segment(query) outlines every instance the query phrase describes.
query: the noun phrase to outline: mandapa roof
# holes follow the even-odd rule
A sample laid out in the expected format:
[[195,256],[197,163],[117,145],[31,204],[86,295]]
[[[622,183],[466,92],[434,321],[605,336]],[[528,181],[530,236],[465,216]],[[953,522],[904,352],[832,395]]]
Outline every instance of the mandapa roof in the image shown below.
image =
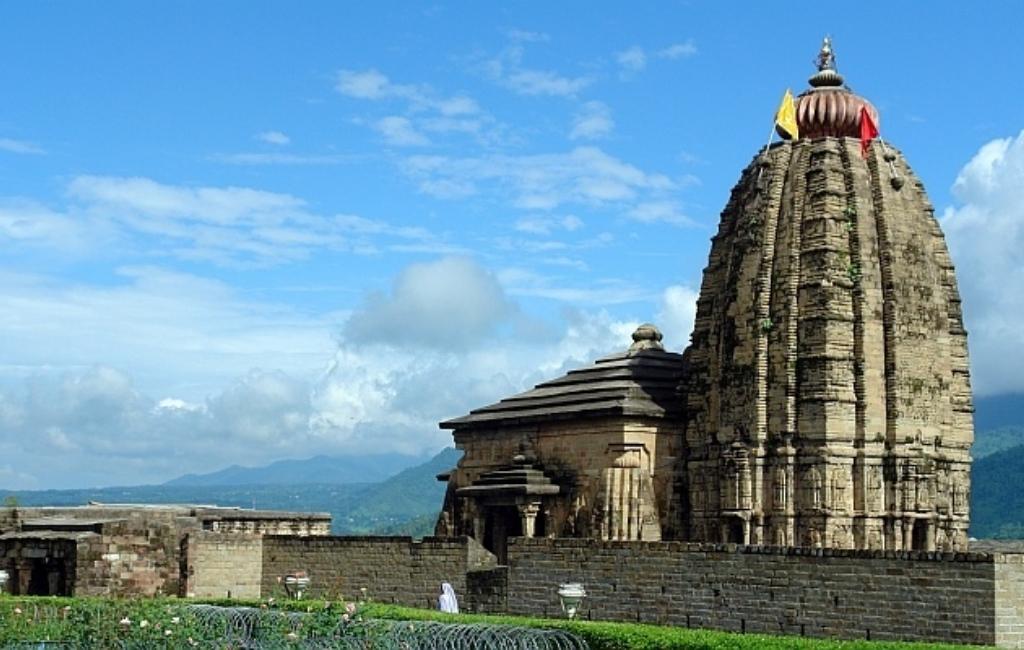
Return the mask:
[[662,334],[652,325],[642,325],[633,335],[634,342],[627,351],[601,358],[592,366],[571,371],[562,377],[539,384],[531,390],[504,399],[494,404],[474,410],[464,416],[441,422],[440,427],[446,429],[472,429],[556,420],[620,415],[665,418],[682,417],[683,403],[678,388],[684,373],[683,355],[665,351],[660,342]]

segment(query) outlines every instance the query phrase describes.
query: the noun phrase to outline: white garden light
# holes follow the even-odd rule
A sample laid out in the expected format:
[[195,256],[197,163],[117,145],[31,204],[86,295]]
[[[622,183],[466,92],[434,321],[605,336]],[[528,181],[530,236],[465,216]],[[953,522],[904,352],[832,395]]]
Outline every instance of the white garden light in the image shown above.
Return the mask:
[[581,602],[586,595],[586,591],[581,583],[565,583],[560,585],[558,592],[562,608],[570,620],[574,618]]

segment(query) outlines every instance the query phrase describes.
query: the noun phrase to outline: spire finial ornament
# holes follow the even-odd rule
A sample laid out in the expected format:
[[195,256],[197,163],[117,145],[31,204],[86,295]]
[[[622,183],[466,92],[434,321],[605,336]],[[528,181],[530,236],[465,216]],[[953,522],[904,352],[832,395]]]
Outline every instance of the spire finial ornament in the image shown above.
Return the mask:
[[827,70],[831,70],[835,71],[835,58],[832,46],[831,36],[825,35],[821,49],[815,61],[819,71]]
[[830,36],[825,36],[819,53],[815,60],[818,72],[812,76],[809,80],[810,85],[815,88],[828,87],[837,87],[843,85],[843,78],[836,70],[835,56]]

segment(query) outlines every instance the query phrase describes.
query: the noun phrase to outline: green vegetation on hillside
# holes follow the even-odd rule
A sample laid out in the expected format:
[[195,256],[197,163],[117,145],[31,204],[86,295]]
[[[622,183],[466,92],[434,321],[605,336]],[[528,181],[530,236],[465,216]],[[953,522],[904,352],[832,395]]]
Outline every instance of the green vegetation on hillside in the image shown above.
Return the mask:
[[971,535],[977,538],[1024,539],[1024,493],[1020,489],[1021,479],[1024,475],[1024,444],[983,457],[975,462],[972,470]]
[[994,453],[1024,444],[1024,426],[1014,425],[983,431],[976,431],[975,440],[971,450],[971,454],[975,460],[981,459]]

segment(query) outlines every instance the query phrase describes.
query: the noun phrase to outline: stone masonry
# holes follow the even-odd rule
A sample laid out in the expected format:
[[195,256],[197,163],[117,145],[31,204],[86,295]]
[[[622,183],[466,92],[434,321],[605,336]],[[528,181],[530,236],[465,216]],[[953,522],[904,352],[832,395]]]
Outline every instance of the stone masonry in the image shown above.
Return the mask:
[[509,546],[508,613],[557,617],[561,613],[557,593],[559,583],[582,582],[587,592],[581,611],[582,618],[642,622],[743,632],[851,639],[938,641],[1024,648],[1024,554],[887,551],[763,547],[675,542],[607,542],[591,540],[514,539]]

